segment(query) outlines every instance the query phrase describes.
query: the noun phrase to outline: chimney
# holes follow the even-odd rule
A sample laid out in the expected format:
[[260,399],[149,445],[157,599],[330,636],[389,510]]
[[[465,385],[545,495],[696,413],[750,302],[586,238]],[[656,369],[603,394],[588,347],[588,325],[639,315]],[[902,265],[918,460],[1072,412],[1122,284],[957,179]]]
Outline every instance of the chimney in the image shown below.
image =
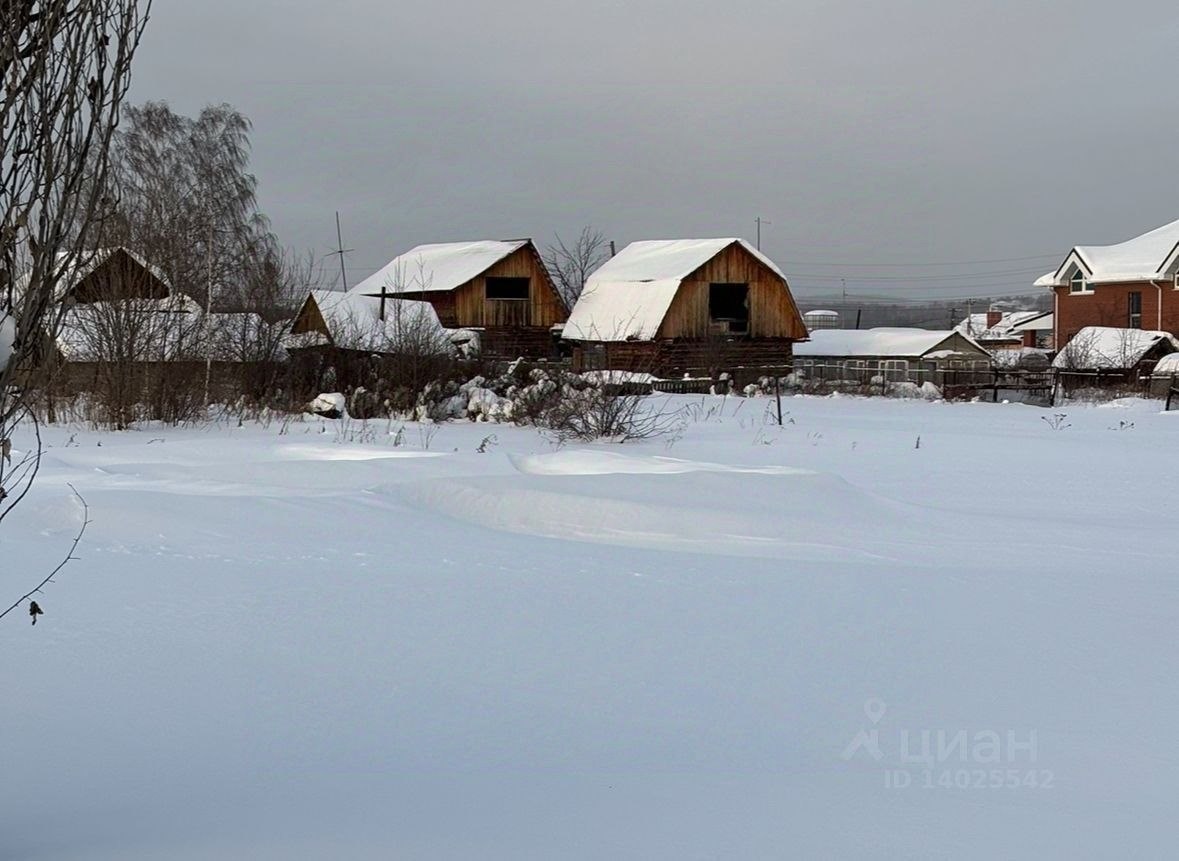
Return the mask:
[[994,328],[1002,320],[1003,316],[1002,311],[992,309],[987,311],[986,324],[987,329]]

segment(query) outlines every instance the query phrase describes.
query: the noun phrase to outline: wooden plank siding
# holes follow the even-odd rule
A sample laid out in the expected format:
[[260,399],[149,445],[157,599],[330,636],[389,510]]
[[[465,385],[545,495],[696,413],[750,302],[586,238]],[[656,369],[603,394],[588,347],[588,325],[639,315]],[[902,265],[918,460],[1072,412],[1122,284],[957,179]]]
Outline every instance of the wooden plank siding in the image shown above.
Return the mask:
[[792,340],[785,338],[766,338],[744,339],[736,337],[729,339],[704,340],[682,339],[658,341],[598,342],[596,349],[580,344],[574,348],[572,368],[576,372],[607,369],[647,373],[662,377],[676,377],[684,374],[715,379],[722,373],[728,372],[743,384],[771,374],[784,375],[792,369]]
[[710,337],[709,290],[712,283],[748,283],[750,311],[749,338],[786,338],[798,340],[807,338],[807,330],[785,280],[737,243],[733,243],[684,279],[656,335],[656,339],[701,339]]
[[313,297],[308,296],[294,321],[291,328],[291,334],[300,334],[315,332],[322,334],[330,339],[331,334],[319,308]]
[[[530,243],[509,255],[470,281],[450,291],[433,291],[406,295],[402,298],[419,298],[431,302],[443,326],[450,328],[537,328],[546,330],[566,320],[567,312],[534,246]],[[529,278],[529,300],[487,300],[486,295],[487,278]]]
[[159,300],[165,299],[171,295],[169,287],[124,250],[120,248],[116,250],[103,262],[70,289],[69,298],[78,303],[87,303],[136,298]]

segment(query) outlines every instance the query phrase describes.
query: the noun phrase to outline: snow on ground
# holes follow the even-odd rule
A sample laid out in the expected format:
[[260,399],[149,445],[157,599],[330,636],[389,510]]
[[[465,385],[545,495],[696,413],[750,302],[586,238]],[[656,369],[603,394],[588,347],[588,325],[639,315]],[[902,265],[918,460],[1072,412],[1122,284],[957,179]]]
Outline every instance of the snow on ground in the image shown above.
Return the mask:
[[102,432],[54,428],[36,491],[0,529],[3,591],[13,597],[58,561],[83,516],[66,483],[84,493],[94,517],[77,560],[45,592],[38,626],[11,616],[0,623],[5,682],[0,857],[72,859],[239,858],[1168,858],[1179,749],[1174,740],[1179,602],[1166,457],[1179,440],[1179,419],[1142,400],[1063,408],[1055,431],[1034,406],[790,397],[785,427],[768,424],[767,399],[653,398],[685,413],[683,429],[660,441],[556,447],[533,429],[466,423],[427,427],[308,420],[285,425]]

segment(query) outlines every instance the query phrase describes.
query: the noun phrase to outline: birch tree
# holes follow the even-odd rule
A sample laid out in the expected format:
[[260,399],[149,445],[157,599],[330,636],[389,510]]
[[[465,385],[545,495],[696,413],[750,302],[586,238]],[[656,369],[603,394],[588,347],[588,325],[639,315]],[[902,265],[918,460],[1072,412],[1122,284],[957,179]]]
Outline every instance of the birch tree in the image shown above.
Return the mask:
[[[29,491],[40,461],[40,444],[27,387],[16,385],[40,357],[45,341],[60,324],[61,308],[56,301],[59,280],[77,266],[85,264],[94,240],[113,204],[105,194],[111,144],[130,82],[132,62],[147,21],[151,0],[0,0],[0,454],[0,522]],[[29,593],[8,609],[0,609],[0,618],[12,611]],[[14,573],[5,568],[6,583]],[[14,432],[25,421],[20,437]]]

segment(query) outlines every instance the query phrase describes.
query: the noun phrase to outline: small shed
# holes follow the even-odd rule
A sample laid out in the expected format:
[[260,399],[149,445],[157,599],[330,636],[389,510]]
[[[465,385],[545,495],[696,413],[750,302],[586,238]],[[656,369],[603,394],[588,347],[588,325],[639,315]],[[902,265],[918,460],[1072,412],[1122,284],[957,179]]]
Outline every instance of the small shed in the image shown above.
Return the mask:
[[481,355],[494,358],[547,358],[556,356],[556,341],[552,331],[566,320],[567,312],[536,247],[530,239],[502,241],[488,240],[419,245],[400,255],[349,291],[353,295],[372,297],[382,303],[394,299],[428,303],[443,327],[478,331]]
[[715,376],[720,372],[789,367],[792,345],[809,337],[783,272],[767,257],[741,238],[639,241],[630,244],[591,275],[566,324],[563,337],[574,344],[574,367],[579,370],[614,370],[643,371],[665,376],[693,372]]
[[430,304],[396,299],[367,296],[354,291],[313,290],[308,295],[292,323],[284,344],[288,351],[301,351],[325,348],[358,353],[392,355],[408,350],[438,353],[449,340]]
[[1158,360],[1151,373],[1150,387],[1151,393],[1160,396],[1169,396],[1173,389],[1179,389],[1179,351],[1167,355]]
[[1158,360],[1179,350],[1179,340],[1168,332],[1126,328],[1091,326],[1082,328],[1058,353],[1053,361],[1053,367],[1060,371],[1118,373],[1130,378],[1150,373]]
[[794,367],[796,372],[809,379],[867,384],[878,378],[886,382],[945,382],[948,375],[955,383],[957,376],[968,382],[973,375],[989,373],[991,365],[991,355],[975,341],[957,330],[929,330],[909,328],[876,328],[865,330],[829,330],[812,332],[810,341],[796,346]]

